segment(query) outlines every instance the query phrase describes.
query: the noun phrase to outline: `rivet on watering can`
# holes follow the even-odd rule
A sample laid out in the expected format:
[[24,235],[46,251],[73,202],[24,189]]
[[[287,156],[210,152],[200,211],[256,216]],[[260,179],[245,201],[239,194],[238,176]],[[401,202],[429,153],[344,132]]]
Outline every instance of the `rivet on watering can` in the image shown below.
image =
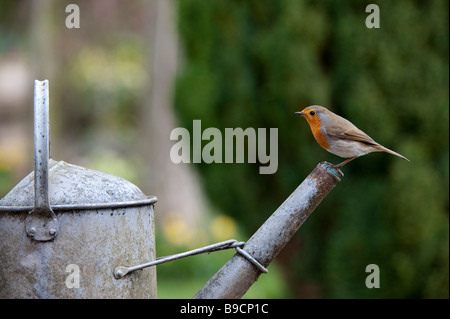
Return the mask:
[[29,230],[28,235],[32,237],[34,237],[35,233],[36,233],[36,229],[35,227],[31,227]]
[[56,235],[57,231],[56,229],[52,228],[50,228],[49,231],[49,235],[54,236]]

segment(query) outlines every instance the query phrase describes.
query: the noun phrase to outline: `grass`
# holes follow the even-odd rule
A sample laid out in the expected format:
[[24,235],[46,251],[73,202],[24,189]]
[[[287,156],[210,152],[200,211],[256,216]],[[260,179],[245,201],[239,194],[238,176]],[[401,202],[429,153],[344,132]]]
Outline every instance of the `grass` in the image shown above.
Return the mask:
[[[165,274],[160,276],[158,275],[157,285],[158,291],[158,298],[163,299],[188,299],[193,297],[214,274],[215,271],[211,272],[204,272],[200,275],[172,276]],[[279,269],[275,263],[269,266],[269,274],[262,274],[243,297],[245,299],[267,299],[288,298],[289,296],[286,284]],[[222,266],[218,265],[217,270]],[[225,263],[227,259],[223,262]]]

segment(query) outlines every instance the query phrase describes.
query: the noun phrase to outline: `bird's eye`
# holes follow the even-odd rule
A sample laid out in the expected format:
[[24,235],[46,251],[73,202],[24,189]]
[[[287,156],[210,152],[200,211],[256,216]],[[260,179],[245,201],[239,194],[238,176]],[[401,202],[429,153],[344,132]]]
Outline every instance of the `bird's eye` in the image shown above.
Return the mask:
[[314,111],[310,111],[310,115],[313,116],[317,113]]

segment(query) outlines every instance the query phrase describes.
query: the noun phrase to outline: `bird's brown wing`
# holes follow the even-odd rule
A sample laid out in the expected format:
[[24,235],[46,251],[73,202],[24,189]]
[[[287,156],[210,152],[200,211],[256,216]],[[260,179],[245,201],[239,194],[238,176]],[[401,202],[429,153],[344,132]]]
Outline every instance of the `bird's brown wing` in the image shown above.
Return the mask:
[[402,155],[383,146],[376,142],[369,136],[366,133],[359,129],[349,121],[339,116],[333,120],[333,123],[328,123],[326,129],[328,137],[339,139],[343,139],[355,141],[373,146],[377,150],[386,152],[404,159],[405,160],[410,161]]
[[340,116],[339,120],[335,120],[333,124],[327,126],[327,134],[332,138],[345,139],[359,142],[372,145],[380,145],[376,142],[369,136],[366,133],[359,129],[353,124],[349,121],[341,117]]
[[344,133],[346,139],[352,140],[364,143],[364,144],[377,145],[379,144],[372,139],[372,138],[362,131],[356,128],[356,130],[354,129],[349,130],[345,132]]

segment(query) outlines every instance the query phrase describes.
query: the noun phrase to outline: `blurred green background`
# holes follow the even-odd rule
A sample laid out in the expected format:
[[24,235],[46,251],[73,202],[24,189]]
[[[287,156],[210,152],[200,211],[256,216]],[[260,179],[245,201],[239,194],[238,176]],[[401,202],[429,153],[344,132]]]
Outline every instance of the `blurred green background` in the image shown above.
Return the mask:
[[[305,223],[281,253],[244,297],[249,298],[449,298],[449,2],[445,0],[423,1],[354,1],[248,0],[110,1],[0,0],[0,198],[32,170],[32,95],[34,79],[50,79],[52,158],[119,175],[137,185],[146,193],[160,198],[155,208],[157,223],[157,256],[164,256],[231,238],[246,241],[292,192],[318,163],[324,160],[337,163],[342,160],[317,146],[305,120],[293,114],[310,104],[322,105],[347,118],[382,144],[408,157],[410,164],[386,153],[375,153],[359,159],[344,167],[345,176]],[[271,175],[259,175],[259,164],[172,164],[169,157],[171,129],[182,126],[191,131],[193,119],[201,119],[203,128],[278,128],[278,171]],[[230,251],[198,256],[158,266],[158,298],[191,298],[234,253]],[[66,5],[76,2],[80,8],[80,29],[70,29],[65,26]],[[369,263],[380,266],[381,285],[380,289],[367,289],[365,268]],[[367,29],[365,7],[374,2],[380,7],[380,29]]]

